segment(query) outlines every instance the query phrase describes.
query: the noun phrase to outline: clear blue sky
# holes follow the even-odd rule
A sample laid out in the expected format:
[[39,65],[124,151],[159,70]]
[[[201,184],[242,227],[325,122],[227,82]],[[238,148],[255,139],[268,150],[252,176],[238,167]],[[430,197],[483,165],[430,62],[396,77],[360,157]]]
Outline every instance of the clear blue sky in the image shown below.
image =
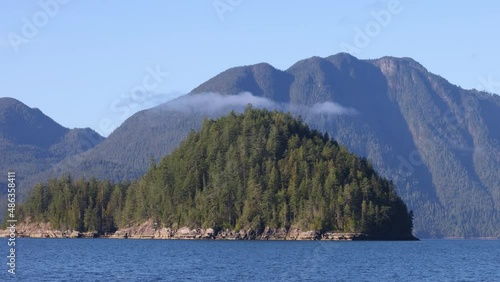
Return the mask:
[[[40,3],[59,3],[54,0],[26,1],[0,1],[0,96],[15,97],[31,107],[37,107],[65,127],[91,127],[106,135],[110,133],[99,129],[101,121],[106,120],[117,126],[126,116],[139,109],[145,108],[187,92],[218,73],[233,66],[267,62],[280,69],[285,69],[298,60],[316,55],[327,56],[340,52],[343,43],[355,46],[356,28],[372,30],[368,43],[364,42],[354,55],[360,58],[376,58],[387,55],[412,57],[430,70],[465,88],[480,88],[481,77],[500,81],[500,1],[436,1],[400,0],[396,10],[388,10],[389,1],[271,1],[257,0],[153,1],[101,0],[93,1],[71,0],[45,11]],[[147,67],[169,73],[151,91],[164,94],[135,104],[126,110],[115,110],[128,103],[133,87],[142,85],[142,80],[149,74]],[[389,11],[392,18],[376,28],[372,12]],[[35,32],[26,26],[34,24]],[[500,85],[493,86],[498,94]]]

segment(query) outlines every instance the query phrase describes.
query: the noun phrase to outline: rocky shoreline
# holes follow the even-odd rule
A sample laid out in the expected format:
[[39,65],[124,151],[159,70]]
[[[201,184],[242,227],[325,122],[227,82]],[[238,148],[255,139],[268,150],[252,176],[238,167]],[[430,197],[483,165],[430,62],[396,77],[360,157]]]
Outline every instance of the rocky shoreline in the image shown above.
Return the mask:
[[[297,228],[291,228],[288,230],[284,228],[273,228],[267,227],[260,233],[252,229],[232,230],[221,230],[217,232],[211,228],[206,229],[183,227],[177,229],[167,228],[155,228],[153,221],[147,221],[142,224],[132,226],[118,230],[114,233],[101,235],[93,232],[86,232],[84,233],[72,230],[55,230],[51,228],[50,223],[22,223],[16,226],[17,237],[24,238],[105,238],[128,239],[167,239],[190,240],[296,240],[309,241],[316,240],[339,241],[374,240],[419,240],[413,236],[399,237],[376,237],[361,233],[329,232],[322,233],[316,230],[301,230]],[[8,237],[10,233],[8,230],[0,230],[0,237]]]

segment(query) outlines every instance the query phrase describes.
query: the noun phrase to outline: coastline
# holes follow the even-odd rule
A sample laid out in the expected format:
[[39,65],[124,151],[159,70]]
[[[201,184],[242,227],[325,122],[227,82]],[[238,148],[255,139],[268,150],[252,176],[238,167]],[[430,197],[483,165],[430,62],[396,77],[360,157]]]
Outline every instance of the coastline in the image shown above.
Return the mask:
[[[58,230],[52,229],[49,223],[21,223],[16,228],[16,238],[98,238],[121,239],[141,239],[164,240],[272,240],[295,241],[313,241],[317,240],[328,241],[417,241],[420,240],[412,235],[404,236],[373,236],[368,234],[351,232],[323,232],[316,230],[303,230],[292,227],[288,229],[282,228],[274,228],[266,227],[262,232],[258,232],[252,229],[230,230],[220,230],[216,232],[213,228],[209,228],[205,229],[184,227],[178,228],[155,228],[152,221],[147,221],[142,224],[120,229],[113,233],[109,234],[100,234],[93,232],[80,232],[72,230]],[[9,237],[9,230],[0,230],[0,237]]]

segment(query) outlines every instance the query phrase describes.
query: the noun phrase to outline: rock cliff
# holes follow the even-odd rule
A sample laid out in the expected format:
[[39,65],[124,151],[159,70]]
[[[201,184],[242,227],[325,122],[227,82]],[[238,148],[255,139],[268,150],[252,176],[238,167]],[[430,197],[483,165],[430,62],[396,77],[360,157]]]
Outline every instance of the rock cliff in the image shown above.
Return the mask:
[[[194,240],[210,239],[221,240],[331,240],[335,241],[342,240],[367,240],[388,239],[386,238],[379,238],[361,233],[348,233],[326,232],[322,233],[317,230],[302,230],[293,227],[288,230],[285,228],[275,228],[267,227],[261,232],[252,229],[230,230],[220,230],[217,232],[212,228],[205,229],[184,227],[178,228],[157,227],[154,222],[150,220],[138,225],[132,225],[126,228],[120,229],[114,233],[101,235],[93,232],[86,232],[84,233],[72,230],[56,230],[51,227],[50,223],[35,223],[29,222],[18,224],[16,228],[17,237],[38,238],[96,238],[145,239],[171,239]],[[0,237],[9,237],[9,230],[0,230]],[[417,238],[388,238],[395,240],[414,240]]]

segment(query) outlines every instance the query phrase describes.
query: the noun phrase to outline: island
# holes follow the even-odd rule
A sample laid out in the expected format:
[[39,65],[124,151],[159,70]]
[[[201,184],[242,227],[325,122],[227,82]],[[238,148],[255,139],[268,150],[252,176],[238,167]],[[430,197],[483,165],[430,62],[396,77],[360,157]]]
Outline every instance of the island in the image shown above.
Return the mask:
[[[397,194],[393,183],[376,173],[369,161],[352,153],[325,134],[311,129],[299,119],[288,113],[256,109],[249,105],[241,115],[234,112],[217,119],[205,119],[201,130],[191,132],[178,148],[158,162],[152,160],[149,170],[137,180],[114,183],[106,180],[88,179],[73,179],[68,175],[36,185],[25,202],[18,207],[17,237],[60,238],[103,237],[110,238],[263,240],[419,240],[412,235],[413,214]],[[7,230],[0,235],[7,236]]]

